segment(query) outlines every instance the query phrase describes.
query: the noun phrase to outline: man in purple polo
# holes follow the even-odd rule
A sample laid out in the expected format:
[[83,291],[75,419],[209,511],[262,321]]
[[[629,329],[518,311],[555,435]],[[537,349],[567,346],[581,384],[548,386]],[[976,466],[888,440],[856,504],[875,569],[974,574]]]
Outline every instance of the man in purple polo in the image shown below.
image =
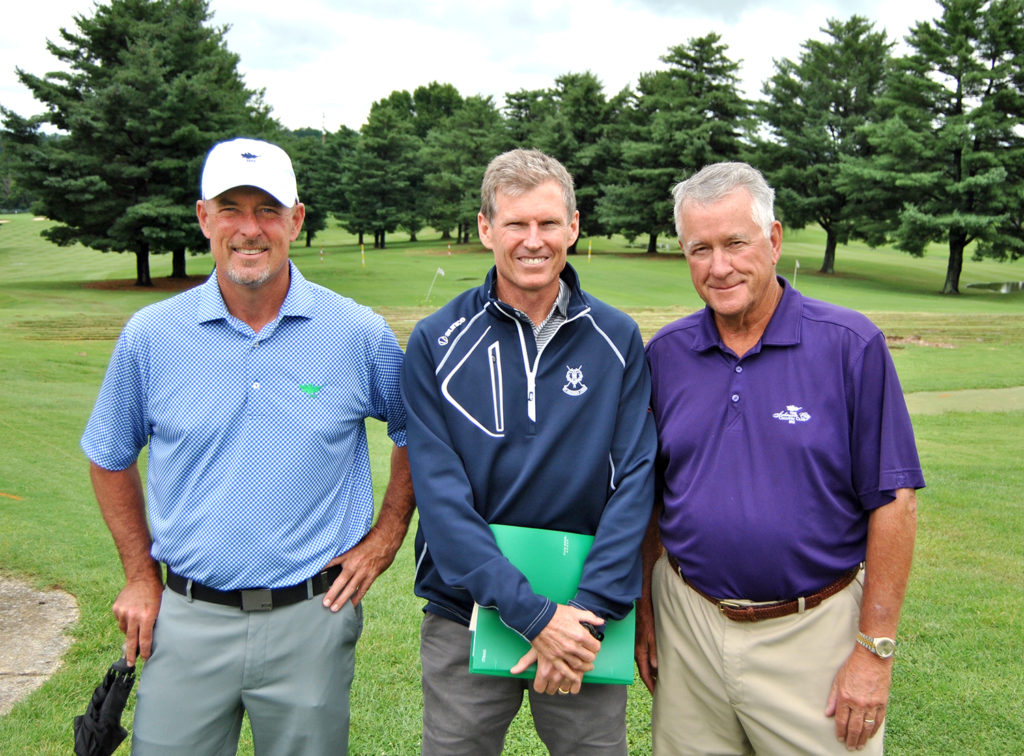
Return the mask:
[[757,170],[740,162],[709,166],[674,188],[676,229],[695,286],[707,308],[664,327],[646,346],[652,373],[652,407],[659,434],[656,507],[644,546],[644,593],[638,608],[637,661],[642,679],[653,694],[653,754],[824,754],[866,748],[880,754],[898,622],[910,568],[916,527],[916,489],[924,486],[910,420],[883,333],[859,313],[804,297],[776,273],[783,231],[773,212],[774,193]]

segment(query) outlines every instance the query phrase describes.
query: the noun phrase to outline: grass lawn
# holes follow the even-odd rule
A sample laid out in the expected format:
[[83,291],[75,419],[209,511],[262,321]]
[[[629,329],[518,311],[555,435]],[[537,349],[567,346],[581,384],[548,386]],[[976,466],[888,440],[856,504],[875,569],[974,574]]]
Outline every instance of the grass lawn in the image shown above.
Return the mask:
[[[0,218],[0,294],[0,570],[43,586],[59,586],[75,594],[82,614],[62,670],[0,720],[0,754],[64,754],[70,751],[72,718],[83,711],[89,694],[120,648],[120,635],[109,608],[124,579],[112,543],[95,505],[78,442],[120,327],[138,307],[170,294],[163,286],[150,291],[116,283],[134,277],[134,257],[49,245],[37,236],[44,223],[23,215]],[[1024,727],[1020,704],[1024,697],[1024,496],[1024,467],[1017,458],[1024,435],[1024,411],[962,412],[914,415],[928,488],[919,493],[920,523],[915,565],[904,613],[888,723],[887,750],[889,754],[1020,753]],[[918,260],[898,252],[851,246],[838,250],[836,276],[817,275],[824,238],[816,231],[787,232],[779,271],[791,279],[798,259],[797,286],[803,293],[865,311],[887,332],[905,392],[1003,389],[1024,384],[1024,293],[998,295],[965,287],[967,283],[1024,280],[1024,263],[966,262],[959,297],[938,295],[946,268],[941,248]],[[413,557],[410,540],[365,601],[366,630],[360,643],[352,703],[352,754],[417,754],[419,750],[418,628],[421,602],[412,594]],[[492,259],[477,245],[452,248],[435,238],[412,244],[394,240],[388,250],[363,252],[345,232],[330,228],[309,248],[294,246],[293,257],[307,277],[374,307],[388,318],[403,344],[415,322],[457,293],[480,282]],[[617,239],[582,240],[574,263],[588,291],[630,312],[648,338],[662,325],[700,306],[678,252],[646,256]],[[630,753],[649,753],[650,698],[639,681],[630,690],[629,723]],[[545,753],[523,711],[509,732],[508,754]],[[378,423],[370,425],[375,484],[382,491],[387,472],[388,441]],[[199,282],[212,266],[209,255],[190,258],[189,269]],[[168,258],[152,259],[154,279],[169,275]],[[252,753],[247,734],[241,753]]]

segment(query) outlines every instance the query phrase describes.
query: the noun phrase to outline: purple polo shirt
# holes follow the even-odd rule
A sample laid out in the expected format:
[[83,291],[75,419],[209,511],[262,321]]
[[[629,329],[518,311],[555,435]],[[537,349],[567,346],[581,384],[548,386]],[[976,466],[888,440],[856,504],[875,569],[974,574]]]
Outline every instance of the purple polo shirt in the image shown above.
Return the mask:
[[860,313],[804,297],[780,277],[785,292],[759,343],[740,359],[722,343],[709,308],[663,327],[646,345],[652,373],[652,407],[659,433],[657,484],[665,507],[660,522],[663,543],[695,586],[716,597],[770,601],[812,594],[864,559],[869,512],[893,500],[896,489],[924,487],[911,422],[883,333]]

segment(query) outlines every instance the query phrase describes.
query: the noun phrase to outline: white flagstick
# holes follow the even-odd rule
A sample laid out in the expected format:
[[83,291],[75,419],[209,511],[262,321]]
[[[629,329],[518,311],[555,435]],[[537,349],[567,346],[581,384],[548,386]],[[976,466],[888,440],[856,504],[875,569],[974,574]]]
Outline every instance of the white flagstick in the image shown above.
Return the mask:
[[429,303],[430,296],[435,282],[438,275],[444,276],[445,274],[442,268],[438,267],[434,275],[426,296],[425,303]]
[[795,262],[794,272],[793,279],[793,285],[795,288],[797,277],[797,273],[800,267],[800,263],[798,259]]

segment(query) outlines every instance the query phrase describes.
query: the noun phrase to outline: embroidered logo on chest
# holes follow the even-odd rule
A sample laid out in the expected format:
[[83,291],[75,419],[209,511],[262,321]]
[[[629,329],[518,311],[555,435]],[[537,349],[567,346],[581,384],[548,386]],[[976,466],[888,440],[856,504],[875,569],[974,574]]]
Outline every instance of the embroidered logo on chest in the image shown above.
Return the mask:
[[567,366],[566,379],[567,383],[563,387],[563,392],[568,395],[573,396],[579,396],[586,392],[589,388],[583,383],[584,377],[583,378],[582,364],[578,367]]
[[786,410],[774,413],[772,417],[781,421],[786,422],[791,425],[808,422],[811,418],[811,413],[804,411],[802,407],[794,405],[787,405]]
[[442,335],[437,338],[437,342],[439,346],[446,346],[449,342],[450,337],[457,328],[466,322],[466,317],[461,317],[450,325],[443,335]]

